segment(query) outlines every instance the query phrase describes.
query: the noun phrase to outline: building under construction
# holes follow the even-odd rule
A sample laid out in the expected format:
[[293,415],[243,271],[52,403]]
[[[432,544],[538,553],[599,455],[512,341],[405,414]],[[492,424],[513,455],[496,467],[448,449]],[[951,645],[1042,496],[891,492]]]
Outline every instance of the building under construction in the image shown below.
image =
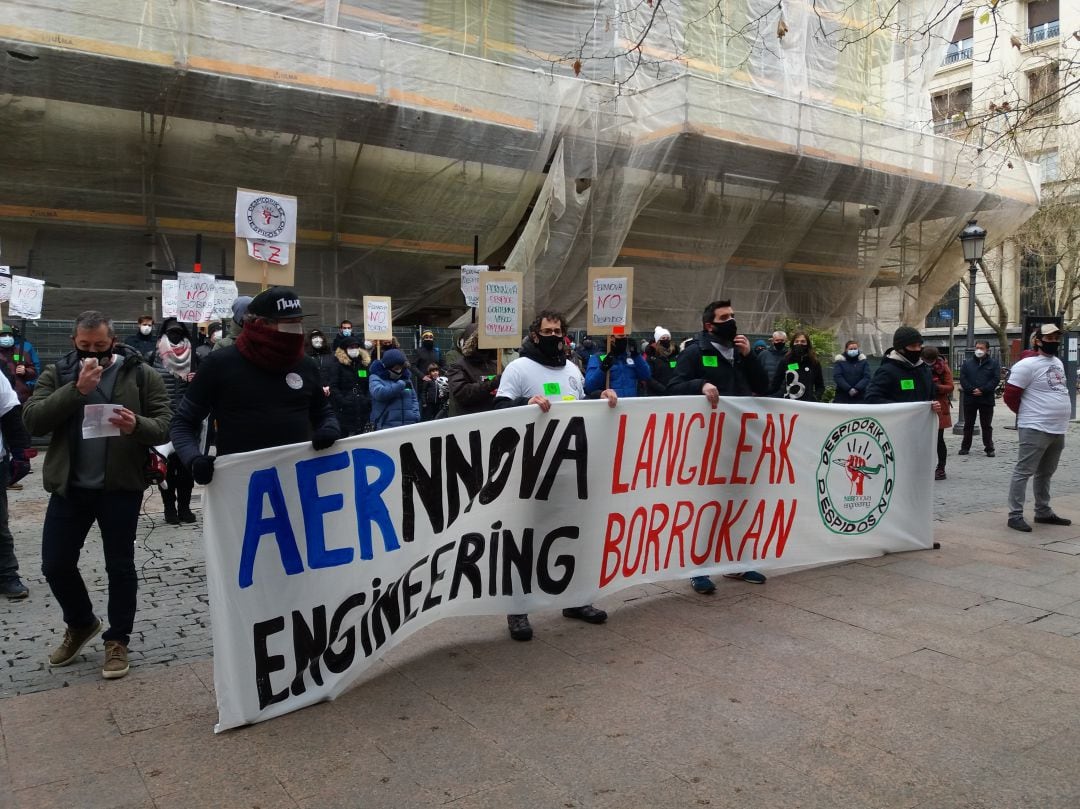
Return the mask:
[[472,262],[475,235],[481,260],[526,274],[526,307],[555,306],[583,324],[587,267],[622,265],[635,267],[635,328],[696,329],[701,304],[715,297],[732,297],[743,329],[761,333],[781,314],[873,341],[901,320],[918,323],[963,270],[955,235],[973,217],[1000,241],[1034,211],[1038,195],[1030,164],[931,134],[927,85],[947,46],[961,6],[924,0],[889,5],[889,26],[873,0],[815,2],[563,0],[272,0],[0,0],[0,262],[59,286],[46,290],[45,317],[64,318],[91,306],[128,320],[160,301],[161,271],[190,269],[199,233],[205,271],[232,271],[234,189],[244,187],[295,195],[299,202],[296,286],[320,323],[357,316],[363,294],[393,296],[395,321],[447,324],[466,313],[455,265]]

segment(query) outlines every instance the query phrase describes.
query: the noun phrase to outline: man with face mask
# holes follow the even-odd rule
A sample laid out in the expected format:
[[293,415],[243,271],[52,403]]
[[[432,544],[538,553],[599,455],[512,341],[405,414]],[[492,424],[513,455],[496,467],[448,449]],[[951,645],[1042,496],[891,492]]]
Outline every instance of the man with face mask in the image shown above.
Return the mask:
[[138,319],[136,332],[128,336],[124,342],[142,355],[147,362],[151,363],[156,352],[157,342],[157,337],[154,333],[154,318],[149,315],[143,315]]
[[316,451],[328,448],[340,437],[340,428],[314,361],[304,355],[303,303],[291,288],[277,285],[257,295],[248,305],[243,328],[234,346],[211,352],[186,390],[173,421],[170,436],[181,461],[188,466],[196,483],[209,485],[213,476],[214,457],[204,453],[199,441],[201,422],[211,415],[217,424],[216,443],[218,456],[309,441]]
[[781,330],[775,330],[772,335],[771,340],[766,350],[760,354],[758,358],[769,380],[773,379],[777,368],[784,359],[787,352],[787,333]]
[[[666,390],[669,395],[704,395],[712,407],[717,407],[720,397],[766,395],[769,389],[769,380],[757,357],[753,354],[748,338],[738,332],[735,313],[730,300],[719,300],[708,303],[702,313],[703,331],[679,353],[674,374]],[[704,595],[715,591],[715,585],[708,576],[696,576],[691,578],[691,585],[696,592]],[[750,583],[759,584],[766,582],[766,577],[758,571],[749,570],[730,575]]]
[[1056,469],[1063,449],[1071,411],[1067,381],[1063,364],[1059,357],[1062,333],[1054,323],[1041,325],[1038,335],[1039,355],[1022,359],[1012,366],[1003,398],[1007,406],[1018,415],[1017,423],[1019,440],[1017,462],[1013,472],[1008,495],[1009,507],[1008,528],[1028,533],[1033,529],[1024,519],[1023,512],[1028,478],[1034,476],[1033,491],[1035,501],[1034,522],[1067,527],[1072,521],[1057,515],[1050,507],[1050,481]]
[[589,360],[585,373],[585,388],[587,394],[595,394],[607,388],[615,390],[619,397],[634,397],[639,395],[639,384],[651,379],[651,371],[648,363],[638,350],[635,342],[624,337],[618,337],[612,341],[612,349],[606,353],[594,354]]
[[995,402],[995,391],[1000,381],[1001,370],[998,360],[989,355],[989,342],[983,340],[975,342],[974,356],[967,358],[962,365],[960,373],[960,383],[962,391],[961,407],[963,408],[964,430],[959,455],[968,455],[973,439],[975,418],[977,412],[980,422],[982,439],[986,455],[991,458],[995,456],[992,422]]
[[[108,628],[104,634],[106,660],[101,674],[108,680],[124,676],[128,671],[128,647],[136,609],[137,574],[134,562],[134,544],[145,484],[143,473],[148,447],[166,443],[171,413],[167,393],[161,377],[145,364],[141,355],[129,346],[118,344],[111,322],[101,312],[85,311],[77,317],[72,338],[74,350],[46,368],[24,410],[24,421],[32,436],[51,435],[43,467],[43,483],[50,496],[42,534],[42,571],[62,611],[66,629],[62,642],[49,656],[50,665],[57,667],[72,663],[86,643],[101,633],[102,621],[97,617],[77,566],[90,526],[98,524],[108,575]],[[82,438],[82,428],[87,405],[108,405],[112,413],[108,421],[119,433],[111,437]]]
[[435,334],[429,330],[425,330],[421,336],[421,342],[415,353],[412,365],[422,373],[426,373],[427,368],[433,363],[439,366],[440,371],[444,370],[441,351],[435,344]]
[[341,347],[343,341],[353,335],[353,325],[348,319],[341,321],[339,326],[339,330],[333,341],[332,348],[335,351]]

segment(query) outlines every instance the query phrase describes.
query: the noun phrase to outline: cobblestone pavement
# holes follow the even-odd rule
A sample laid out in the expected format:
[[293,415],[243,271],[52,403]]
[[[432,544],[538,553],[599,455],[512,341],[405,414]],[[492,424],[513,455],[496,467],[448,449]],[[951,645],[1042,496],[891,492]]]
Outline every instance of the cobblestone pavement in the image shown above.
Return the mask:
[[[146,497],[138,535],[136,562],[140,570],[139,608],[131,644],[131,666],[139,671],[209,659],[212,654],[200,524],[178,527],[166,525],[161,518],[161,501],[154,489]],[[54,672],[45,663],[48,652],[60,641],[62,626],[59,609],[40,573],[40,528],[48,498],[40,487],[40,473],[27,477],[23,491],[9,491],[11,523],[23,578],[32,591],[29,600],[18,602],[0,601],[0,698],[100,680],[100,661],[97,654]],[[961,437],[945,433],[949,448],[948,479],[935,484],[935,515],[938,521],[1003,508],[1016,449],[1017,432],[1004,428],[1013,422],[1012,414],[1002,405],[997,406],[995,418],[996,458],[986,458],[978,436],[968,457],[956,457]],[[1080,492],[1080,424],[1072,424],[1053,491],[1062,494]],[[81,567],[96,607],[105,614],[105,569],[95,528],[86,546]],[[194,505],[198,514],[198,493]]]

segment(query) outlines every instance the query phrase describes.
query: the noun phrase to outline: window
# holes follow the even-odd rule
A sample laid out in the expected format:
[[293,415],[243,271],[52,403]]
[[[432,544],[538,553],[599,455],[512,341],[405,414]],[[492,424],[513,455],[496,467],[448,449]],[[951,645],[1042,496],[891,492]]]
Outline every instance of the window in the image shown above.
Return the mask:
[[1041,183],[1053,182],[1060,179],[1059,154],[1057,150],[1053,150],[1039,154],[1034,158],[1041,170]]
[[943,64],[948,65],[971,59],[973,50],[973,17],[967,17],[960,20],[947,51]]
[[1057,65],[1053,65],[1028,74],[1029,90],[1028,98],[1029,108],[1032,115],[1052,115],[1057,113],[1060,94],[1059,85],[1059,73]]
[[1041,250],[1025,248],[1020,267],[1020,311],[1026,313],[1049,313],[1055,311],[1056,271],[1057,267],[1053,247],[1046,244]]
[[1058,0],[1041,0],[1037,2],[1030,2],[1027,7],[1028,25],[1028,33],[1027,42],[1031,44],[1059,37],[1059,5]]
[[972,94],[971,85],[960,86],[932,96],[932,112],[935,133],[945,133],[966,127],[965,114],[971,110]]
[[958,315],[960,294],[960,286],[959,282],[946,292],[937,305],[929,314],[926,319],[926,328],[945,328],[956,324]]

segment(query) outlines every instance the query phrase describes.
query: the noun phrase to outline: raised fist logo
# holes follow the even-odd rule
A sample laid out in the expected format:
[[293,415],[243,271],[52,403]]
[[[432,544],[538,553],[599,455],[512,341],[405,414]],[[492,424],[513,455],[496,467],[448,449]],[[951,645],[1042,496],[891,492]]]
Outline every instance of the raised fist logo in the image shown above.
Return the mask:
[[867,459],[857,455],[849,455],[846,464],[846,468],[849,479],[851,483],[851,494],[859,496],[863,495],[863,489],[866,475],[863,469]]

